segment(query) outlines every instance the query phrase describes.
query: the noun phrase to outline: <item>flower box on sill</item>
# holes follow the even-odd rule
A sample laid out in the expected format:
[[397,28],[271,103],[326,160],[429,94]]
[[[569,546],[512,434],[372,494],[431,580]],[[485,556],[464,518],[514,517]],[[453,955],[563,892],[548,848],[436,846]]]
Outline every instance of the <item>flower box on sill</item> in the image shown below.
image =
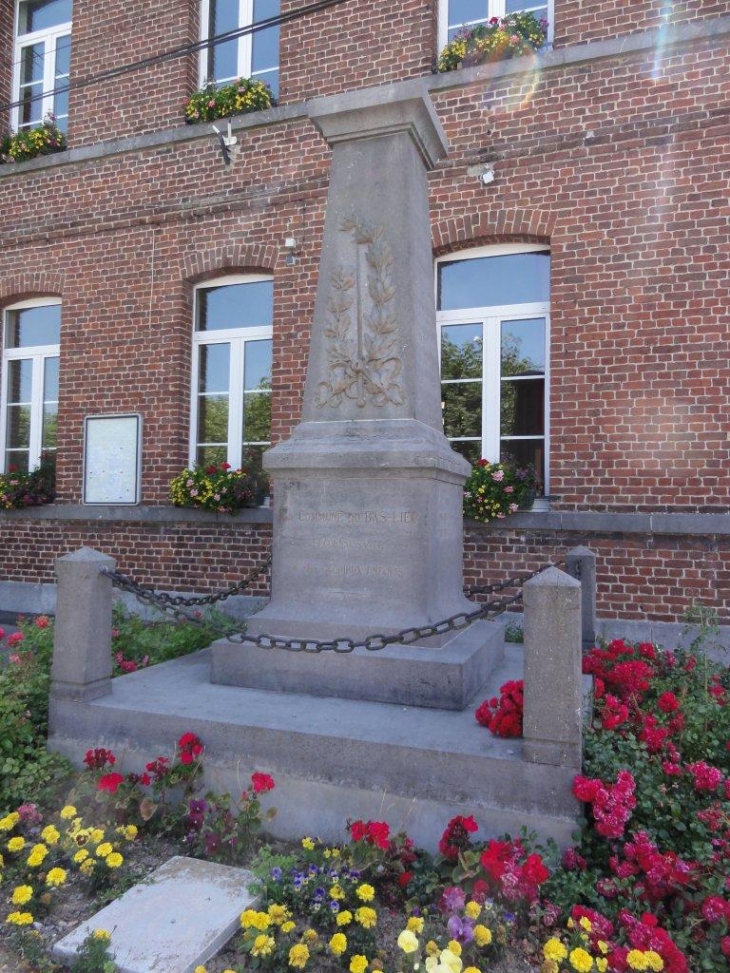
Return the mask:
[[185,105],[185,119],[189,125],[267,109],[276,105],[270,86],[258,80],[241,78],[229,84],[219,87],[213,82],[209,82],[191,95]]
[[49,114],[41,124],[31,129],[25,129],[15,134],[9,133],[0,139],[0,163],[17,163],[27,161],[42,156],[64,151],[67,147],[65,134],[56,125],[54,116]]
[[234,515],[240,509],[262,506],[269,493],[268,479],[262,471],[250,468],[233,470],[228,463],[204,466],[198,465],[184,470],[170,482],[170,498],[175,506],[207,510]]
[[520,467],[511,462],[490,463],[485,459],[481,459],[472,467],[472,473],[465,483],[463,508],[465,516],[482,523],[487,523],[497,519],[502,519],[521,509],[529,509],[535,501],[539,486],[537,474],[532,466]]
[[504,60],[535,52],[546,44],[548,23],[544,18],[539,20],[531,13],[520,12],[501,18],[493,17],[489,22],[461,29],[443,50],[438,61],[438,72],[446,72],[460,68]]

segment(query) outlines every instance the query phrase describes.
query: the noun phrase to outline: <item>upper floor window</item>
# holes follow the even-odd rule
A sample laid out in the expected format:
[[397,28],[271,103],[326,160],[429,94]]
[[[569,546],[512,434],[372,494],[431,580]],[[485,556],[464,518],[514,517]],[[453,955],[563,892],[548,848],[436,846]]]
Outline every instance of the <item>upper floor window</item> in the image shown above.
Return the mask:
[[234,468],[240,468],[244,463],[260,467],[262,453],[270,443],[273,297],[273,280],[259,274],[227,278],[196,288],[191,423],[191,461],[202,465],[228,463]]
[[58,407],[61,306],[58,299],[50,298],[20,302],[4,312],[0,415],[0,441],[2,445],[2,471],[7,472],[13,469],[28,473],[39,465],[42,453],[55,451]]
[[228,83],[238,78],[251,77],[269,84],[275,98],[278,94],[279,41],[279,26],[275,25],[218,43],[213,43],[213,39],[221,35],[277,17],[280,13],[280,0],[202,0],[201,17],[204,39],[210,39],[211,43],[204,51],[201,60],[201,83],[211,80],[219,84]]
[[66,132],[68,120],[68,82],[70,66],[71,42],[72,0],[18,0],[16,7],[16,18],[14,72],[14,100],[21,104],[14,110],[13,127],[18,130],[36,127],[49,113],[55,116],[56,123],[62,131]]
[[473,463],[482,456],[492,462],[511,458],[519,465],[533,464],[546,489],[548,430],[548,363],[550,258],[548,250],[535,245],[505,245],[441,258],[437,264],[437,315],[440,337],[442,397],[445,433],[455,449]]
[[543,19],[548,20],[548,41],[552,40],[553,6],[555,0],[439,0],[439,51],[444,48],[460,30],[489,22],[492,17],[502,18],[510,14],[524,12],[533,14],[538,20]]

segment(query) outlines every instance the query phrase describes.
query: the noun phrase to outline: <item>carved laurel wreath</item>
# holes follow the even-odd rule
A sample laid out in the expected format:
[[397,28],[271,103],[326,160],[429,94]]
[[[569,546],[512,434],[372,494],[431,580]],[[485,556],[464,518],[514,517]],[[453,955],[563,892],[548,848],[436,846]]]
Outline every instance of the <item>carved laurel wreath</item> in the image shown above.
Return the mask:
[[[364,245],[367,268],[367,290],[372,308],[366,313],[359,263],[353,268],[340,267],[332,275],[328,310],[330,322],[324,333],[328,340],[327,358],[330,380],[321,382],[318,387],[318,405],[336,407],[345,399],[355,400],[360,408],[370,403],[379,408],[389,403],[400,405],[403,401],[401,386],[397,381],[403,366],[398,353],[398,328],[391,305],[396,290],[391,277],[393,261],[391,249],[384,237],[384,227],[371,228],[364,222],[350,215],[341,222],[340,231],[354,234],[357,251]],[[351,311],[354,305],[354,322]]]

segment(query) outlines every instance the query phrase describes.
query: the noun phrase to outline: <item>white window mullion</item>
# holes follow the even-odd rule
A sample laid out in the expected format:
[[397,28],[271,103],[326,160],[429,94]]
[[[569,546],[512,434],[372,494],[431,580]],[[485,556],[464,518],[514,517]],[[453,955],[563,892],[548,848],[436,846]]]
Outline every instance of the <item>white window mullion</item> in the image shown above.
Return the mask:
[[501,400],[500,377],[500,335],[499,318],[486,318],[483,322],[483,398],[482,421],[482,456],[491,462],[498,462],[500,454],[500,404]]
[[32,358],[31,405],[31,414],[29,444],[29,468],[33,467],[40,458],[42,441],[42,427],[44,403],[43,389],[44,367],[45,356],[36,354]]
[[228,428],[228,461],[234,469],[241,468],[242,456],[244,394],[243,396],[245,339],[237,338],[231,341],[230,352],[230,382]]
[[[250,33],[243,36],[238,39],[238,76],[244,78],[250,77],[252,72],[252,36]],[[239,27],[251,25],[253,21],[253,0],[239,0]]]

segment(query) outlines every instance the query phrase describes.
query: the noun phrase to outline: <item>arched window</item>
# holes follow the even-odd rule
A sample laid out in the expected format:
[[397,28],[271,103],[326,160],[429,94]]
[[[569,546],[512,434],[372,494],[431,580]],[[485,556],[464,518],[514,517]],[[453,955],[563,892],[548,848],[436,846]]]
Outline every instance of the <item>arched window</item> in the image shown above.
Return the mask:
[[191,426],[191,462],[205,465],[227,462],[236,469],[247,463],[260,466],[262,453],[270,443],[273,297],[273,279],[262,275],[228,276],[199,286],[195,290]]
[[442,397],[445,433],[455,449],[473,463],[482,456],[493,462],[510,457],[520,465],[533,463],[544,485],[547,473],[546,453],[548,445],[549,316],[550,252],[541,246],[516,244],[479,249],[443,257],[437,261],[437,316],[440,340]]
[[0,441],[2,445],[2,471],[29,472],[39,465],[42,453],[55,452],[58,406],[61,304],[58,298],[38,298],[17,303],[5,309],[3,316],[3,342],[0,415]]

